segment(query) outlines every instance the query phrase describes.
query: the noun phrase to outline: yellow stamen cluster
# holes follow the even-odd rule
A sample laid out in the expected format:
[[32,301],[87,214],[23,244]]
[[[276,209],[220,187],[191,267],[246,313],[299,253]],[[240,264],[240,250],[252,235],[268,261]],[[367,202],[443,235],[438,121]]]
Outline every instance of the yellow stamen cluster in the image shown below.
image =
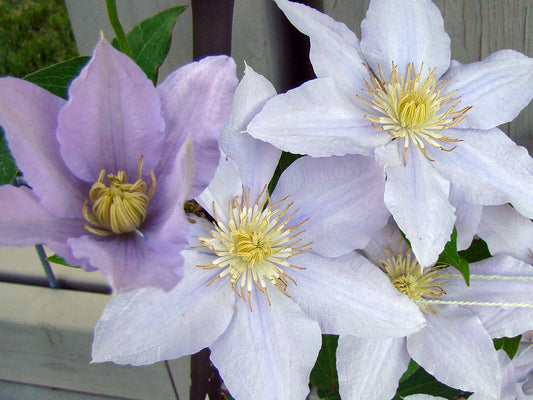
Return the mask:
[[[415,302],[424,298],[424,296],[436,299],[446,293],[441,286],[447,282],[436,283],[436,281],[446,277],[446,273],[439,272],[441,267],[434,267],[426,269],[422,268],[416,259],[412,257],[410,249],[403,253],[399,249],[397,254],[389,247],[382,249],[386,258],[379,260],[388,277],[397,290],[406,295]],[[427,304],[419,303],[423,311],[435,312],[432,307]]]
[[367,88],[364,92],[371,96],[370,101],[357,97],[380,114],[376,116],[365,115],[373,124],[376,129],[385,130],[394,138],[404,138],[404,165],[406,164],[407,150],[411,142],[420,149],[428,160],[433,161],[426,153],[426,143],[445,151],[452,151],[456,146],[449,148],[443,147],[442,143],[457,142],[461,140],[443,136],[441,132],[462,122],[466,117],[465,115],[471,106],[459,109],[460,97],[452,98],[456,91],[443,95],[441,94],[450,79],[437,81],[434,74],[436,69],[428,70],[428,75],[422,82],[423,64],[417,74],[412,63],[409,63],[406,76],[399,76],[395,64],[392,65],[392,71],[388,81],[384,80],[378,67],[378,76],[371,74],[369,82],[365,80]]
[[209,284],[227,275],[234,291],[241,298],[248,301],[251,310],[251,296],[254,286],[267,297],[269,303],[267,281],[287,296],[286,290],[289,280],[296,284],[296,282],[284,271],[289,268],[305,269],[289,263],[288,258],[308,251],[311,243],[301,244],[301,239],[297,238],[305,230],[298,230],[305,220],[294,226],[289,226],[289,221],[299,210],[289,211],[294,203],[288,203],[282,208],[278,208],[287,198],[272,204],[265,187],[253,204],[250,198],[250,192],[234,197],[228,204],[227,214],[229,219],[223,222],[217,215],[213,204],[214,229],[207,228],[211,237],[199,237],[200,247],[210,248],[218,257],[210,264],[197,266],[206,269],[220,268],[222,270]]
[[101,236],[107,236],[115,234],[124,234],[135,232],[142,236],[142,234],[138,229],[145,220],[149,203],[155,189],[155,175],[151,169],[150,173],[152,184],[149,190],[146,183],[141,177],[143,161],[142,155],[137,168],[137,174],[135,183],[129,183],[125,171],[120,171],[115,175],[107,174],[108,185],[104,184],[106,173],[105,168],[101,171],[98,179],[92,186],[89,193],[89,198],[92,205],[90,212],[87,199],[83,208],[83,215],[90,225],[83,225],[88,231]]

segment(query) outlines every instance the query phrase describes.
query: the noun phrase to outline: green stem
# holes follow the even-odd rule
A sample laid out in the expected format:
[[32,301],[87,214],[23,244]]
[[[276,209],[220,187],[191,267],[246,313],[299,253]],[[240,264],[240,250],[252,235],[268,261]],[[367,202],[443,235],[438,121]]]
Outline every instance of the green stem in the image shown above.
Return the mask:
[[108,17],[111,25],[114,31],[120,47],[121,51],[128,56],[133,59],[130,47],[123,29],[120,23],[118,16],[116,4],[116,0],[106,0],[106,4]]

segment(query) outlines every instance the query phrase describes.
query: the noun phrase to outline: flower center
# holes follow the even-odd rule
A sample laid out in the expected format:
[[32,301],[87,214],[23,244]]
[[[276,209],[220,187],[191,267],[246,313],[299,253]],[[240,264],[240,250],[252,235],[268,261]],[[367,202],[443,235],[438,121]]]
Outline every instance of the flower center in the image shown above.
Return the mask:
[[289,258],[310,250],[310,243],[301,244],[301,239],[297,238],[304,230],[298,229],[307,219],[293,226],[288,223],[298,210],[290,212],[293,203],[288,203],[282,208],[277,207],[288,198],[272,204],[265,187],[256,201],[252,204],[250,198],[250,192],[241,196],[235,196],[228,204],[228,217],[226,222],[217,217],[215,209],[213,204],[214,224],[214,229],[207,228],[211,237],[199,237],[200,247],[210,248],[218,257],[210,264],[197,266],[206,269],[220,268],[222,270],[209,284],[227,275],[231,285],[236,294],[243,299],[248,301],[251,309],[251,296],[254,286],[267,297],[270,305],[267,282],[271,284],[287,296],[286,290],[289,280],[296,283],[285,271],[290,268],[305,269],[289,263]]
[[[406,295],[415,302],[428,297],[436,299],[447,293],[441,288],[446,282],[437,283],[436,281],[447,277],[446,273],[439,272],[440,268],[437,266],[424,270],[415,258],[412,258],[410,249],[403,253],[399,250],[397,255],[389,246],[388,248],[383,248],[385,259],[379,260],[388,277],[397,290]],[[421,307],[423,311],[435,312],[430,305],[422,303],[417,303]]]
[[443,143],[456,142],[461,140],[447,137],[441,134],[444,129],[452,127],[465,120],[465,115],[471,106],[459,109],[460,97],[451,98],[456,91],[443,95],[442,92],[450,79],[437,81],[434,74],[435,69],[429,71],[427,78],[422,82],[423,63],[417,74],[412,63],[409,63],[406,77],[399,76],[395,65],[393,62],[391,75],[386,83],[378,66],[378,72],[379,78],[371,72],[369,81],[365,81],[367,89],[363,91],[371,96],[370,101],[365,100],[358,96],[359,99],[378,112],[378,116],[365,115],[376,129],[385,130],[394,138],[404,138],[404,166],[406,162],[406,158],[408,147],[411,142],[420,149],[428,160],[433,161],[426,153],[426,144],[429,144],[441,150],[452,151],[456,146],[449,148],[443,147]]
[[138,229],[145,220],[149,203],[155,189],[155,174],[150,170],[152,184],[149,190],[146,183],[141,177],[143,159],[141,155],[137,170],[137,175],[135,183],[129,183],[125,171],[120,171],[115,175],[107,174],[108,186],[103,183],[106,173],[105,169],[101,170],[98,180],[92,186],[89,193],[89,198],[92,205],[89,212],[88,200],[84,201],[83,214],[90,225],[83,225],[87,230],[101,236],[107,236],[115,234],[124,234],[134,232],[143,236]]

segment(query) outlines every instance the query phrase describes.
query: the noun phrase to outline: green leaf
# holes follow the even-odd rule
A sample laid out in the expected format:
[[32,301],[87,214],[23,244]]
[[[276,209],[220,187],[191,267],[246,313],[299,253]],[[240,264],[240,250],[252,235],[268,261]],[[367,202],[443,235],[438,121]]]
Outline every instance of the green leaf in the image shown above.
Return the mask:
[[407,379],[421,367],[415,362],[415,361],[411,359],[408,366],[407,370],[404,373],[400,379],[400,383]]
[[18,172],[16,164],[11,154],[7,145],[7,141],[5,140],[5,136],[3,131],[0,127],[0,185],[8,184],[12,182]]
[[81,268],[78,266],[73,266],[67,263],[65,259],[55,254],[52,255],[47,257],[46,260],[53,263],[70,267],[75,268]]
[[453,399],[458,397],[465,392],[463,392],[449,387],[437,381],[432,375],[428,373],[422,368],[418,368],[415,372],[411,374],[408,378],[401,382],[397,391],[396,395],[393,400],[400,400],[407,396],[414,394],[425,394],[443,397],[449,399]]
[[318,394],[321,399],[332,400],[340,400],[340,396],[338,392],[338,380],[336,368],[336,351],[338,343],[338,336],[334,335],[322,335],[322,346],[318,355],[316,363],[310,375],[310,381],[311,385],[317,388]]
[[[126,36],[129,44],[133,59],[146,74],[149,79],[156,83],[158,75],[158,70],[166,57],[170,48],[172,36],[172,30],[179,16],[188,6],[178,6],[161,12],[152,17],[144,20],[134,27]],[[119,48],[117,39],[113,39],[112,44],[114,47]]]
[[290,166],[294,161],[303,155],[288,153],[290,152],[282,152],[282,154],[272,178],[269,184],[268,189],[269,193],[272,193],[282,172]]
[[503,349],[508,355],[512,360],[517,353],[519,346],[520,342],[522,338],[522,335],[518,335],[518,336],[511,338],[504,337],[493,340],[496,350]]
[[468,249],[461,251],[459,251],[459,255],[464,258],[470,263],[476,262],[491,257],[491,255],[486,242],[481,239],[473,239],[472,243]]
[[41,87],[62,98],[66,99],[71,81],[79,75],[81,69],[87,64],[89,57],[84,56],[78,57],[43,68],[24,77],[24,79],[33,83]]
[[462,275],[464,279],[467,286],[469,286],[469,278],[470,274],[468,261],[459,255],[457,249],[457,231],[454,226],[450,241],[446,244],[444,250],[441,254],[438,260],[438,264],[444,264],[449,265],[457,269]]

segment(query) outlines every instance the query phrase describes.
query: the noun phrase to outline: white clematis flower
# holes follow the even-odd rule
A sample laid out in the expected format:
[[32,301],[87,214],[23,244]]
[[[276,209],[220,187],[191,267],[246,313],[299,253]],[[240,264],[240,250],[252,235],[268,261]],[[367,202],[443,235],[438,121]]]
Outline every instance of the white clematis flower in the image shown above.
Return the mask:
[[533,59],[511,50],[497,51],[482,61],[466,65],[450,60],[450,41],[438,8],[428,0],[372,0],[361,28],[361,41],[346,26],[307,6],[286,0],[274,0],[295,27],[311,38],[310,58],[317,78],[271,100],[247,128],[251,135],[288,151],[317,157],[350,154],[374,154],[387,173],[385,202],[395,220],[407,237],[420,264],[425,267],[434,264],[451,235],[456,217],[456,204],[496,205],[510,203],[523,215],[533,219],[533,162],[526,150],[513,142],[496,126],[514,119],[533,97]]
[[[401,337],[419,330],[424,325],[424,318],[418,307],[394,289],[386,277],[363,257],[351,249],[366,246],[372,234],[378,232],[387,221],[388,213],[382,201],[384,179],[383,172],[373,159],[360,156],[334,157],[324,159],[302,158],[294,162],[282,175],[271,197],[264,190],[273,174],[281,152],[269,144],[254,139],[242,132],[253,116],[275,92],[272,85],[248,67],[237,90],[228,129],[221,139],[221,147],[224,154],[213,181],[196,200],[211,214],[214,223],[194,217],[191,227],[190,250],[185,251],[185,276],[172,292],[148,289],[119,294],[107,306],[96,328],[93,349],[93,360],[139,365],[188,355],[210,346],[212,360],[233,396],[238,399],[304,399],[309,390],[308,379],[321,345],[321,334],[350,334],[372,338]],[[348,173],[359,175],[354,181],[347,182]]]
[[438,268],[422,269],[416,259],[412,257],[396,226],[391,222],[365,247],[365,252],[385,273],[397,289],[406,295],[425,312],[427,326],[420,330],[403,338],[375,339],[340,336],[337,354],[337,363],[341,398],[346,399],[392,398],[396,391],[399,379],[405,371],[411,358],[441,382],[451,387],[470,392],[474,392],[479,399],[498,399],[502,388],[499,360],[491,339],[504,336],[513,337],[533,327],[533,293],[530,288],[533,281],[533,268],[514,258],[503,255],[470,264],[471,285],[467,288],[461,275],[452,268]]

